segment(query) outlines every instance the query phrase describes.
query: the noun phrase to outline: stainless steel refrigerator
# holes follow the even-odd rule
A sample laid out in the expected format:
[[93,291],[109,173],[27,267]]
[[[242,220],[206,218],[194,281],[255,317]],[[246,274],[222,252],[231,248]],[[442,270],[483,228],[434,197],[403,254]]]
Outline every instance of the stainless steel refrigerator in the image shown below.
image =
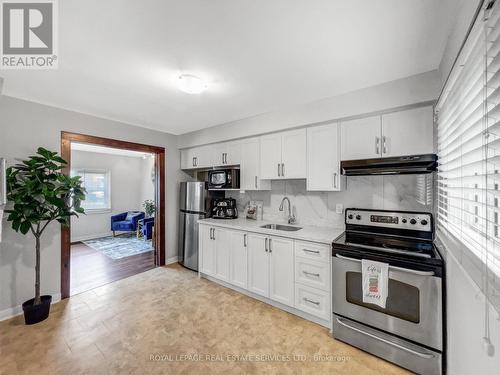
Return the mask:
[[178,236],[179,263],[188,268],[197,271],[198,269],[198,225],[197,221],[210,216],[210,210],[211,200],[216,197],[223,196],[223,192],[214,192],[206,190],[206,182],[180,182],[180,204]]

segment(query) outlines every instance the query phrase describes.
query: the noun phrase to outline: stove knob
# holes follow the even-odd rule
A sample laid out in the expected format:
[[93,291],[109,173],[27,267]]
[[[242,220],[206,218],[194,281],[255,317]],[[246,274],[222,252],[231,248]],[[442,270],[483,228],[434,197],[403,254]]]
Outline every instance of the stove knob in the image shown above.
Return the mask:
[[348,218],[352,220],[354,217],[351,213],[350,215],[349,213]]
[[402,223],[407,223],[407,219],[403,218],[402,221]]
[[410,224],[414,225],[415,224],[418,222],[414,219],[411,219],[410,222]]
[[420,223],[422,223],[420,224],[424,226],[428,224],[428,221],[424,219],[423,220],[422,219]]
[[359,220],[361,220],[361,215],[357,214],[359,215],[356,215],[356,219]]

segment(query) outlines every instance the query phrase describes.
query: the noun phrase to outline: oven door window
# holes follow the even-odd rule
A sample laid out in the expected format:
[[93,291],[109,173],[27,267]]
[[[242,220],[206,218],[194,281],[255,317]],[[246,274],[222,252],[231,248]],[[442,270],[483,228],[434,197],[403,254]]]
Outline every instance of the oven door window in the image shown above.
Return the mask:
[[217,173],[212,173],[210,176],[210,184],[213,185],[225,185],[226,183],[226,173],[224,172],[219,172]]
[[394,280],[389,278],[388,289],[388,296],[385,309],[373,304],[363,302],[362,293],[362,274],[359,272],[346,272],[346,300],[350,303],[354,304],[408,321],[415,323],[420,323],[420,292],[417,287]]

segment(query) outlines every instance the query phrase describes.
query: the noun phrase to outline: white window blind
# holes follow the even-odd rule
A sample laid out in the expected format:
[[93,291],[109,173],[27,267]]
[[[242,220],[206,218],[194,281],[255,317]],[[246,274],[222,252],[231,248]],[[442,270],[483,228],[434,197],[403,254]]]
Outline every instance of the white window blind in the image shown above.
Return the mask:
[[109,171],[81,170],[76,170],[71,174],[75,176],[80,176],[87,193],[86,194],[86,199],[82,203],[82,207],[86,210],[107,210],[111,209],[111,204],[110,193],[111,189],[110,184],[110,175]]
[[[468,260],[460,259],[465,269],[493,301],[498,297],[496,290],[500,290],[500,235],[499,231],[500,169],[500,9],[498,3],[487,2],[479,14],[459,55],[436,107],[437,143],[439,162],[437,185],[438,190],[437,209],[438,229],[448,235],[453,236],[461,242],[468,251]],[[480,280],[473,275],[481,275]]]

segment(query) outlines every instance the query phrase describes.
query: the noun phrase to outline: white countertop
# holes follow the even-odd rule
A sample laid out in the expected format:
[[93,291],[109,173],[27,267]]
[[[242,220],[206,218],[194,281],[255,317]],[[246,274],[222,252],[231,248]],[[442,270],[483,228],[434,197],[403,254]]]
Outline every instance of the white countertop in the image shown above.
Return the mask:
[[294,225],[303,228],[297,231],[285,231],[261,228],[261,226],[268,224],[280,224],[289,225],[285,222],[258,220],[253,220],[244,218],[232,219],[214,219],[211,218],[198,220],[198,223],[203,224],[226,228],[283,237],[326,244],[331,245],[334,239],[344,232],[344,227],[324,227],[298,224]]

